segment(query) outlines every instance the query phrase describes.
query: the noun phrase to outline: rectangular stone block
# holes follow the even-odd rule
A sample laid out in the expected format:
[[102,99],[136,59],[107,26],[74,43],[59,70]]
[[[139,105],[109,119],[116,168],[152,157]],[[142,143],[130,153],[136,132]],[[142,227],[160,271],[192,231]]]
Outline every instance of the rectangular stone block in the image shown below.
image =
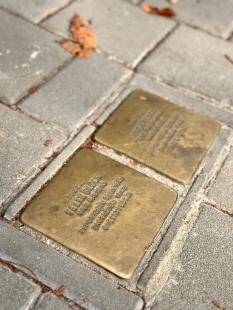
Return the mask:
[[210,198],[215,202],[218,207],[233,214],[233,201],[232,197],[233,189],[233,148],[231,148],[230,153],[222,168],[217,177],[217,178],[214,182],[209,191],[208,196]]
[[9,268],[5,267],[0,263],[0,310],[9,310],[27,309],[31,308],[34,303],[39,296],[41,291],[40,286],[35,284],[21,275],[17,273],[13,273]]
[[[48,246],[17,230],[10,225],[0,221],[0,257],[4,259],[16,262],[24,265],[33,270],[36,275],[41,282],[50,287],[57,290],[63,285],[65,286],[64,296],[89,310],[99,309],[118,310],[141,310],[143,306],[142,299],[123,288],[119,289],[117,285],[98,274],[60,253]],[[26,268],[24,271],[34,277]]]
[[201,160],[215,138],[219,130],[219,124],[214,121],[163,99],[152,94],[139,90],[133,92],[122,104],[104,124],[99,130],[95,136],[96,141],[113,148],[128,155],[145,164],[181,182],[186,182],[191,179]]
[[[232,281],[233,273],[233,269],[230,267],[232,263],[233,255],[232,245],[233,239],[232,231],[233,227],[233,222],[231,217],[222,213],[211,207],[203,206],[201,210],[200,214],[186,240],[182,251],[173,268],[165,285],[156,298],[154,306],[150,309],[161,309],[165,310],[176,309],[182,310],[193,309],[217,309],[213,302],[217,302],[223,309],[231,309],[233,302],[233,297],[232,293],[233,285]],[[153,286],[149,289],[153,290]]]
[[[139,8],[131,4],[124,1],[112,0],[83,0],[76,1],[41,24],[45,27],[68,38],[69,32],[70,22],[75,13],[92,22],[90,26],[96,34],[98,38],[98,47],[103,53],[116,58],[126,63],[131,67],[135,67],[146,54],[173,29],[175,25],[174,21],[165,19],[159,16],[149,16]],[[134,38],[136,33],[137,39]]]
[[48,292],[42,295],[37,303],[33,309],[34,310],[70,310],[75,309],[77,310],[81,308],[71,308],[60,296],[60,298]]
[[114,62],[108,60],[94,53],[91,59],[75,59],[67,66],[55,76],[30,96],[25,99],[19,106],[24,111],[42,120],[54,123],[65,128],[70,131],[74,130],[79,126],[86,121],[86,119],[116,88],[121,83],[132,73],[129,70]]
[[219,0],[205,1],[188,0],[184,1],[179,1],[173,5],[167,2],[167,0],[144,0],[142,4],[150,5],[157,7],[165,7],[169,5],[176,13],[175,20],[188,24],[201,29],[208,32],[212,33],[213,35],[220,36],[225,39],[228,38],[233,30],[232,18],[233,12],[232,0],[225,0],[223,5]]
[[[1,81],[0,94],[0,100],[9,104],[14,104],[27,94],[31,88],[40,84],[47,78],[56,72],[59,67],[71,59],[72,55],[62,49],[60,45],[55,41],[59,39],[58,37],[34,25],[4,11],[0,10],[0,31],[1,35],[0,48],[0,77]],[[9,29],[11,30],[9,35]]]
[[60,171],[27,207],[21,217],[23,223],[39,231],[67,247],[123,278],[129,278],[137,267],[144,254],[143,250],[153,239],[173,205],[177,196],[175,191],[159,182],[149,178],[109,158],[91,150],[80,150]]
[[[39,167],[42,167],[48,159],[58,148],[66,138],[64,135],[54,130],[49,125],[44,125],[33,120],[20,113],[0,104],[0,172],[0,182],[1,186],[0,197],[0,210],[5,209],[4,202],[12,196],[16,194],[22,186],[27,184],[27,180],[33,176]],[[46,146],[45,144],[47,140],[51,140],[51,144]]]
[[152,77],[182,88],[204,96],[211,100],[213,99],[227,106],[233,106],[233,77],[232,64],[225,57],[226,54],[233,58],[233,44],[211,36],[198,30],[182,25],[181,25],[146,58],[139,66],[138,70],[143,73]]
[[35,1],[21,0],[20,2],[16,0],[0,0],[0,7],[1,7],[10,11],[17,15],[19,15],[26,19],[31,21],[34,23],[38,23],[49,15],[53,14],[58,10],[65,6],[65,5],[69,4],[70,0],[64,0],[42,1]]

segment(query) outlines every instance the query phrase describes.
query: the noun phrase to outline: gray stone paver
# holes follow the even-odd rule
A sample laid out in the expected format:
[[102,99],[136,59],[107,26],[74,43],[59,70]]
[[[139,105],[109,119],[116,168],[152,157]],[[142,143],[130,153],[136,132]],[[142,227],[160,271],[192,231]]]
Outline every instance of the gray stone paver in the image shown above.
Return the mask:
[[13,273],[9,268],[5,267],[0,263],[0,310],[26,310],[30,308],[39,296],[41,290],[40,286],[35,284],[21,275],[17,273]]
[[55,123],[65,128],[70,131],[75,130],[80,123],[84,121],[94,110],[101,103],[110,95],[119,84],[131,74],[130,70],[125,68],[119,64],[106,59],[96,54],[95,53],[91,59],[75,59],[59,73],[34,93],[23,101],[19,106],[24,111],[42,120]]
[[225,54],[233,57],[233,44],[211,36],[198,30],[182,25],[181,25],[157,48],[153,51],[143,63],[139,65],[139,71],[152,77],[161,79],[165,82],[175,85],[218,101],[228,106],[233,105],[233,75],[232,64],[226,59]]
[[[143,306],[143,301],[137,296],[122,288],[119,290],[117,285],[98,274],[60,253],[48,246],[17,230],[10,225],[0,221],[0,257],[4,259],[22,264],[34,271],[40,281],[53,289],[57,289],[64,285],[65,289],[64,296],[74,301],[78,304],[88,309],[124,310],[127,304],[127,310],[141,310]],[[23,271],[30,273],[27,269]]]
[[[34,310],[72,310],[72,309],[66,302],[60,298],[56,296],[51,293],[46,293],[42,295],[36,305],[33,309]],[[81,308],[75,308],[77,310]],[[73,309],[74,310],[74,307]]]
[[[53,154],[66,138],[63,134],[59,133],[46,125],[43,125],[29,118],[22,114],[7,107],[2,104],[0,104],[0,166],[0,182],[1,186],[0,197],[0,212],[4,205],[5,200],[18,191],[22,184],[27,182],[27,179],[31,177],[36,171],[41,166],[48,160],[45,159]],[[52,144],[45,146],[44,143],[48,140],[52,140]]]
[[215,201],[218,207],[222,209],[231,213],[233,213],[233,200],[232,196],[233,190],[233,149],[231,149],[229,156],[225,162],[217,178],[211,187],[209,192],[208,197]]
[[[0,90],[0,100],[9,104],[14,104],[24,96],[27,95],[29,89],[40,84],[48,77],[57,71],[59,67],[69,60],[72,56],[61,48],[56,41],[58,37],[23,20],[0,9],[0,31],[1,35],[0,48],[0,77],[1,81]],[[11,30],[9,34],[9,29]]]
[[157,7],[165,7],[170,6],[177,13],[175,19],[206,31],[218,36],[225,38],[225,39],[229,37],[233,28],[233,21],[232,17],[233,13],[233,0],[225,0],[223,4],[220,0],[204,1],[191,0],[179,1],[173,5],[166,0],[144,0],[142,4],[145,4]]
[[[175,22],[171,20],[167,20],[159,16],[151,16],[146,14],[139,8],[131,4],[124,1],[112,0],[82,0],[80,1],[76,1],[66,8],[45,21],[42,25],[55,32],[67,36],[69,35],[69,29],[70,21],[74,14],[77,13],[88,20],[91,20],[91,27],[98,37],[98,47],[102,52],[128,63],[129,66],[134,67],[143,57],[150,50],[162,39],[163,39],[170,30],[175,26]],[[135,35],[136,34],[137,38],[135,41]]]
[[167,282],[157,298],[153,310],[159,309],[168,310],[172,309],[187,310],[195,310],[218,309],[211,301],[215,301],[219,303],[226,309],[233,309],[233,297],[232,293],[233,285],[232,279],[233,275],[233,269],[232,265],[233,253],[232,247],[233,237],[232,233],[233,225],[233,219],[230,217],[210,207],[204,206],[201,210],[200,214],[186,240],[181,254],[176,262]]
[[69,3],[72,0],[60,0],[46,1],[42,0],[36,1],[24,0],[20,0],[20,6],[18,0],[0,0],[0,7],[4,8],[14,13],[23,17],[28,20],[32,21],[34,23],[38,23],[47,16],[54,13],[61,8]]
[[10,221],[17,215],[31,198],[36,194],[41,187],[53,177],[64,164],[95,130],[94,126],[89,125],[84,128],[72,141],[49,165],[37,178],[20,196],[16,198],[6,211],[4,215],[5,218]]

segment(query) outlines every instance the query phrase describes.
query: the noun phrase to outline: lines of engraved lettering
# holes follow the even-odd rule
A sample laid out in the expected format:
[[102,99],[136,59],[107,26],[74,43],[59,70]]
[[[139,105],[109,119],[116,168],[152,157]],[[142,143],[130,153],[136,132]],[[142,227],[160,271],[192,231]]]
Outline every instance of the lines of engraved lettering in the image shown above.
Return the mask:
[[[91,202],[93,202],[98,195],[107,184],[106,182],[102,181],[100,181],[102,177],[102,176],[98,174],[94,174],[91,179],[87,182],[88,186],[87,184],[86,186],[84,182],[78,182],[72,186],[75,188],[75,194],[77,194],[72,202],[68,206],[64,211],[69,215],[73,215],[73,211],[77,213],[78,215],[82,215],[90,206]],[[73,192],[74,191],[70,191],[68,195],[67,195],[69,198],[73,198]],[[78,193],[78,189],[80,189],[81,187],[81,192]],[[85,185],[82,189],[82,185]],[[72,195],[69,195],[71,192],[72,192]],[[87,202],[85,201],[83,200],[87,200]],[[82,195],[85,194],[87,195]],[[88,195],[90,196],[85,196]]]
[[123,182],[124,178],[120,176],[118,176],[116,181],[114,181],[114,182],[108,191],[103,197],[103,199],[108,200],[112,197],[111,196],[115,193],[117,187]]
[[116,201],[115,200],[111,200],[111,201],[107,203],[106,207],[101,211],[101,213],[96,220],[96,221],[92,226],[93,229],[98,230],[98,229],[103,222],[107,216],[109,214],[116,204]]
[[130,133],[132,135],[136,137],[140,134],[148,122],[149,122],[156,112],[156,111],[152,109],[150,110],[149,110],[143,115],[142,116],[138,123],[136,124]]
[[[140,141],[144,139],[149,132],[156,124],[159,118],[162,114],[162,112],[158,111],[149,122],[147,126],[145,126],[144,130],[139,134],[138,139],[139,141],[140,139]],[[158,128],[161,126],[160,124]]]
[[125,192],[123,195],[122,199],[120,201],[117,206],[110,215],[108,219],[106,221],[102,227],[102,229],[107,230],[108,230],[110,226],[111,226],[118,216],[119,216],[120,212],[125,205],[132,196],[132,194],[128,192]]
[[100,202],[96,203],[96,206],[95,207],[90,213],[87,217],[82,225],[79,229],[78,231],[83,234],[88,228],[91,223],[92,223],[95,218],[99,213],[102,208],[106,203],[105,201],[101,200]]
[[[116,203],[116,202],[117,201],[113,200],[108,203],[105,201],[103,200],[109,200],[111,196],[115,193],[120,184],[122,183],[124,179],[122,176],[118,176],[110,188],[107,193],[108,194],[106,197],[106,193],[102,198],[101,203],[102,205],[100,209],[98,204],[97,203],[98,208],[95,207],[95,208],[86,219],[82,225],[79,230],[79,232],[84,233],[87,229],[88,228],[90,223],[92,223],[95,218],[98,214],[104,205],[107,203],[107,205],[105,209],[105,213],[101,212],[103,217],[103,214],[107,214],[106,215],[105,217],[109,214]],[[100,223],[102,217],[100,215],[100,217],[99,220],[95,222],[92,228],[96,229],[97,230],[99,226],[102,222]],[[123,194],[124,190],[120,189],[117,193],[119,194],[118,196]],[[99,181],[101,185],[101,182],[105,183],[107,186],[107,183],[103,181]],[[117,198],[116,194],[115,195]]]
[[79,187],[80,189],[81,187],[84,183],[85,182],[80,182],[80,181],[72,185],[73,187],[70,191],[66,196],[71,199],[78,191]]
[[158,123],[156,123],[156,127],[155,125],[150,132],[149,132],[147,136],[147,140],[152,140],[156,134],[160,129],[167,119],[161,114],[161,116],[158,120]]
[[142,116],[143,112],[144,111],[140,111],[135,114],[133,116],[128,123],[130,127],[134,126],[141,116]]
[[172,132],[174,130],[171,130],[171,136],[168,134],[167,136],[167,134],[169,131],[173,126],[180,116],[180,114],[179,113],[175,113],[171,119],[169,120],[164,129],[160,133],[152,144],[147,148],[147,152],[152,155],[157,147],[161,151],[163,151],[166,146],[173,136],[174,136],[175,132]]

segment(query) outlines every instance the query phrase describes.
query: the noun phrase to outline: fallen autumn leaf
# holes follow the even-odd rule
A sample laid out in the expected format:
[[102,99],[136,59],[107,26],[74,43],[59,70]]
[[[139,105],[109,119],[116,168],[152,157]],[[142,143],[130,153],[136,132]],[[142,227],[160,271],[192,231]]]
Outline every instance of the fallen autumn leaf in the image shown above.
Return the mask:
[[75,15],[72,19],[70,29],[71,34],[72,32],[73,38],[73,43],[69,43],[67,39],[62,40],[59,44],[67,51],[74,55],[75,55],[80,58],[89,58],[91,57],[93,52],[96,47],[98,42],[97,37],[94,33],[88,26],[88,21],[81,17],[77,15]]
[[59,296],[63,295],[65,290],[65,286],[61,286],[58,290],[54,290],[54,291],[57,296]]
[[153,7],[146,5],[142,5],[141,8],[146,12],[150,14],[156,14],[164,16],[169,17],[175,16],[176,14],[173,9],[168,7],[165,8],[161,8]]

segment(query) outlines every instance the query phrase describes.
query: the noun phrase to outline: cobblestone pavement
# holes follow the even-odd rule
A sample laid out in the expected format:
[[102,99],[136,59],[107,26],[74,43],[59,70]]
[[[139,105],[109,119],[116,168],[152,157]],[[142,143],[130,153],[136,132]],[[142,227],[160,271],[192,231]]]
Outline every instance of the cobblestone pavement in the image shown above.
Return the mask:
[[[122,0],[72,0],[34,1],[0,0],[0,189],[0,310],[36,309],[107,309],[111,310],[170,309],[233,309],[233,234],[233,4],[233,0],[217,1],[180,0],[174,5],[165,0],[126,1]],[[21,222],[20,216],[26,205],[37,193],[62,167],[87,139],[91,138],[129,95],[136,89],[146,91],[216,121],[220,126],[219,132],[190,180],[185,183],[181,183],[144,164],[132,161],[132,158],[99,143],[93,142],[93,152],[98,152],[174,189],[178,198],[152,243],[148,246],[142,259],[130,279],[123,279]],[[91,27],[98,37],[98,46],[91,59],[77,59],[61,48],[58,41],[68,37],[70,20],[76,12],[91,22]],[[171,6],[177,13],[175,17],[170,18],[145,13],[141,8],[142,4],[161,7]]]

